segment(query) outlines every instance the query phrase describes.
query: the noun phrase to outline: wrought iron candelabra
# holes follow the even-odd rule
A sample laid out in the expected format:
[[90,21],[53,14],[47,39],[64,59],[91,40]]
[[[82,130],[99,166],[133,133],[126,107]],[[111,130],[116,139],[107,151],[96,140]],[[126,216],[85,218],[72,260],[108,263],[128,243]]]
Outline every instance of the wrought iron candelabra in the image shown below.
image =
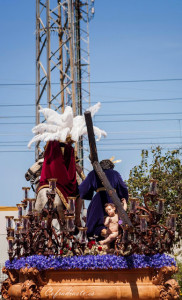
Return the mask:
[[[25,196],[21,204],[17,204],[18,210],[18,219],[11,216],[6,216],[7,224],[7,238],[9,246],[8,254],[10,259],[24,257],[36,254],[49,255],[60,255],[67,256],[89,254],[90,248],[98,249],[97,238],[95,236],[87,240],[87,228],[83,227],[77,228],[77,232],[75,232],[75,197],[68,197],[68,208],[64,213],[64,217],[61,221],[57,207],[53,206],[56,193],[56,179],[49,179],[49,189],[47,192],[47,203],[41,212],[35,211],[35,203],[36,199],[28,198],[28,192],[29,188],[22,188],[25,192]],[[165,226],[161,220],[163,216],[165,199],[159,197],[157,190],[157,180],[151,179],[149,191],[144,197],[142,206],[139,203],[139,199],[130,196],[130,208],[128,215],[134,227],[129,227],[125,225],[119,219],[119,236],[110,246],[104,248],[106,253],[113,253],[119,255],[129,255],[134,253],[147,255],[159,253],[170,252],[175,238],[176,218],[176,214],[172,214],[168,215]]]
[[177,214],[169,214],[166,220],[166,224],[164,226],[164,215],[163,217],[165,199],[159,197],[157,189],[157,180],[151,179],[150,182],[149,192],[144,195],[143,204],[144,205],[140,205],[139,199],[131,197],[129,198],[130,202],[130,206],[129,217],[133,225],[133,229],[125,226],[120,221],[120,231],[121,233],[117,240],[115,244],[115,253],[126,255],[135,253],[139,254],[143,254],[147,255],[159,253],[170,252],[173,246],[173,243],[175,238],[176,220]]
[[64,219],[61,220],[57,209],[54,205],[54,201],[56,193],[56,179],[49,179],[49,189],[47,192],[47,203],[41,212],[37,212],[35,209],[35,203],[36,199],[28,198],[28,192],[29,188],[22,188],[25,192],[25,196],[21,204],[17,204],[18,210],[18,218],[16,219],[12,216],[6,216],[6,221],[7,237],[9,248],[8,252],[10,260],[24,256],[24,257],[37,254],[48,255],[82,255],[87,242],[87,237],[86,235],[87,227],[79,227],[79,234],[75,237],[75,197],[68,197],[68,208],[65,212]]

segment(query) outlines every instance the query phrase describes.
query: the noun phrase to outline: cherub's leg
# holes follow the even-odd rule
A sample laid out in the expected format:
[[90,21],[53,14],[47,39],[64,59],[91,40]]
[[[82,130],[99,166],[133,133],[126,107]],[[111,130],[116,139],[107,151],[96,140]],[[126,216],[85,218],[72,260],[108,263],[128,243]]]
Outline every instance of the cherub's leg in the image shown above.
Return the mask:
[[117,238],[118,234],[118,232],[113,232],[115,233],[111,233],[106,239],[99,242],[101,246],[102,245],[110,243]]

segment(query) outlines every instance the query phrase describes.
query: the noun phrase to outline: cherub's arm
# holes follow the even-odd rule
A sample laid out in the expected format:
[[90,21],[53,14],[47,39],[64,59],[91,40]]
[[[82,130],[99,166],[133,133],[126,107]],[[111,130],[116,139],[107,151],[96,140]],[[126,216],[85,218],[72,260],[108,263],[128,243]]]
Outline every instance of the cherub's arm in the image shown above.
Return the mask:
[[110,217],[106,217],[105,222],[104,220],[104,225],[107,226],[108,226],[108,225],[110,221]]

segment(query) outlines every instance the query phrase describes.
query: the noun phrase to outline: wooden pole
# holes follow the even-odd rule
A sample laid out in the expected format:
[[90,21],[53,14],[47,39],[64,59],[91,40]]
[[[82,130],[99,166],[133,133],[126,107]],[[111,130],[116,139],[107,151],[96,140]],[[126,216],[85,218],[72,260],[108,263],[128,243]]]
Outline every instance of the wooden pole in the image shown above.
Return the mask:
[[114,189],[111,185],[106,175],[102,169],[98,161],[97,149],[96,146],[95,137],[93,129],[93,125],[91,115],[92,114],[88,111],[84,113],[86,122],[88,135],[90,150],[90,158],[94,169],[106,190],[106,191],[112,200],[116,207],[118,212],[118,218],[122,220],[125,225],[126,223],[129,227],[133,227],[133,226],[127,214],[123,208],[122,205],[121,201],[116,193]]

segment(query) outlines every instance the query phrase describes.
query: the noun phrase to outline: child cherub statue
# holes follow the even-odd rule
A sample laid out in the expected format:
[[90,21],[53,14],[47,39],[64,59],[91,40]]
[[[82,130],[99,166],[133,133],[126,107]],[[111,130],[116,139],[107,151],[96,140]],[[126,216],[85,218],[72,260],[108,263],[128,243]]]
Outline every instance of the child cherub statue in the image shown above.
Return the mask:
[[117,238],[118,234],[118,215],[116,212],[116,208],[114,204],[112,203],[106,203],[105,206],[105,210],[108,215],[105,220],[104,223],[105,226],[107,227],[106,232],[106,238],[103,240],[99,242],[101,246],[102,245],[109,244],[114,240]]

